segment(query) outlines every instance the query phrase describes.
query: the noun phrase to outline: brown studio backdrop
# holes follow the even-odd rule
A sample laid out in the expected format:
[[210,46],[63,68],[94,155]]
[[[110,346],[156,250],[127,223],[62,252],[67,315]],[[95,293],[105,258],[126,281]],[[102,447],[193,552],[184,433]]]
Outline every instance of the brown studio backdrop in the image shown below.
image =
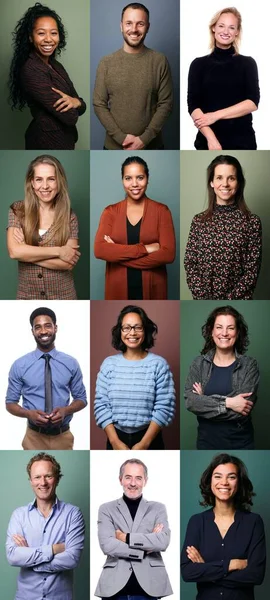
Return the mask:
[[163,428],[163,434],[166,450],[176,450],[180,448],[179,405],[179,386],[180,358],[179,354],[180,326],[180,301],[155,301],[151,300],[139,301],[98,301],[91,301],[90,314],[90,376],[91,380],[90,395],[90,432],[91,438],[90,449],[106,449],[106,435],[103,430],[96,426],[93,409],[95,394],[96,379],[101,364],[106,357],[117,353],[111,345],[111,329],[116,324],[118,315],[123,308],[130,304],[142,307],[147,314],[158,326],[158,332],[155,344],[151,351],[165,358],[170,366],[174,379],[176,391],[176,411],[174,419],[170,426]]

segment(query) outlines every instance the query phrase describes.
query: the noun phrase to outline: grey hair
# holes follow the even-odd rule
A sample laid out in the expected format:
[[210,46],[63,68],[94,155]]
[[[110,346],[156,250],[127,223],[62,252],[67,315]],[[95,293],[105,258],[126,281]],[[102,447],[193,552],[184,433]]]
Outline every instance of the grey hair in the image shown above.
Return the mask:
[[119,478],[122,479],[124,473],[124,469],[127,464],[137,464],[142,466],[144,470],[144,475],[146,480],[148,477],[148,470],[146,466],[141,460],[134,458],[133,459],[129,459],[124,462],[120,467],[119,474]]

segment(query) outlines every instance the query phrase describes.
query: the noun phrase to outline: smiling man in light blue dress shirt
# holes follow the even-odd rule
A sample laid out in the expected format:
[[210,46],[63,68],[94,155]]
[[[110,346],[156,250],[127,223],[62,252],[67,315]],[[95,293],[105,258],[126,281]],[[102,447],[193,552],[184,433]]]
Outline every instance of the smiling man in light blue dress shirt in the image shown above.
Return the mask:
[[73,600],[73,569],[78,565],[84,542],[84,519],[79,508],[58,499],[56,495],[56,488],[62,475],[60,466],[54,457],[42,452],[31,458],[27,466],[27,470],[32,488],[35,495],[35,500],[26,506],[19,507],[13,513],[10,520],[7,533],[6,550],[7,560],[11,566],[20,567],[20,572],[18,578],[16,595],[14,600]]

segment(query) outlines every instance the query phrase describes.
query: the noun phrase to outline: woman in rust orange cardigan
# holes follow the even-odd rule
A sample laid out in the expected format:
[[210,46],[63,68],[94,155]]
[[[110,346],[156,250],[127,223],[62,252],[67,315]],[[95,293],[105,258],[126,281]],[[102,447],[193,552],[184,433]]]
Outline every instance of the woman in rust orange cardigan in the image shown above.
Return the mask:
[[106,261],[105,292],[105,299],[109,300],[122,299],[167,299],[167,275],[166,264],[175,261],[175,235],[171,212],[166,205],[149,199],[146,195],[149,176],[149,170],[147,164],[141,157],[133,156],[126,159],[121,168],[122,178],[126,199],[106,207],[102,214],[95,240],[94,249],[95,257]]

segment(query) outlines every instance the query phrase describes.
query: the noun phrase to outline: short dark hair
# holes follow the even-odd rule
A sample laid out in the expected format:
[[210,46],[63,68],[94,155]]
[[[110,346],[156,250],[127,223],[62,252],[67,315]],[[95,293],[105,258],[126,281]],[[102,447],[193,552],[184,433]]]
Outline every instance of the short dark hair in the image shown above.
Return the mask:
[[229,315],[234,317],[238,334],[235,344],[235,348],[239,354],[243,354],[246,352],[249,342],[248,330],[248,326],[243,317],[236,309],[229,305],[221,307],[215,308],[209,315],[206,322],[202,327],[202,334],[205,340],[205,344],[200,354],[205,354],[215,347],[215,344],[212,337],[212,333],[215,321],[218,316],[223,315]]
[[144,330],[145,337],[141,346],[142,349],[145,350],[149,349],[154,346],[155,340],[155,336],[158,332],[158,328],[156,324],[148,317],[146,313],[141,307],[132,305],[126,305],[121,311],[118,317],[117,323],[112,329],[112,345],[115,349],[125,353],[126,349],[125,345],[121,339],[121,328],[123,319],[125,315],[130,313],[134,313],[138,314],[141,318]]
[[202,474],[200,482],[200,488],[203,499],[203,501],[199,503],[203,506],[215,506],[215,497],[211,489],[211,481],[213,472],[217,466],[232,463],[237,467],[238,473],[238,489],[233,499],[235,508],[242,510],[250,510],[250,506],[253,505],[252,497],[256,495],[253,491],[253,486],[248,476],[248,472],[246,467],[242,460],[237,457],[225,453],[221,453],[213,458],[210,464]]
[[33,463],[41,461],[47,461],[52,463],[53,467],[53,473],[57,480],[58,484],[62,476],[60,464],[56,461],[55,457],[48,454],[44,452],[40,452],[32,457],[28,463],[26,469],[30,479],[31,477],[31,468],[33,464]]
[[31,327],[33,327],[33,323],[35,318],[38,316],[42,315],[46,315],[50,317],[55,325],[56,323],[56,316],[54,312],[54,311],[49,308],[45,307],[39,307],[32,312],[30,316],[30,321]]
[[148,477],[148,471],[147,467],[141,460],[134,458],[130,459],[127,459],[120,467],[119,474],[119,478],[122,479],[124,471],[125,466],[128,464],[137,464],[143,467],[145,479],[149,478]]
[[123,180],[125,167],[130,165],[131,164],[136,163],[141,165],[143,167],[148,180],[149,178],[149,169],[147,164],[145,160],[138,156],[131,156],[127,158],[126,158],[121,167],[121,175]]
[[136,3],[131,3],[125,6],[122,11],[121,16],[121,20],[122,22],[124,13],[128,8],[139,9],[143,10],[146,14],[149,22],[149,20],[150,14],[148,8],[144,5],[140,3],[138,3],[134,2]]
[[234,167],[236,171],[236,175],[238,186],[234,198],[235,203],[240,211],[242,211],[245,216],[249,217],[251,213],[246,204],[244,197],[244,190],[246,182],[242,168],[241,164],[236,157],[229,155],[219,155],[212,160],[207,169],[207,179],[208,201],[208,206],[206,210],[203,214],[202,219],[205,220],[212,217],[216,202],[216,196],[214,190],[211,185],[211,182],[213,182],[215,172],[215,168],[220,165],[229,165]]

